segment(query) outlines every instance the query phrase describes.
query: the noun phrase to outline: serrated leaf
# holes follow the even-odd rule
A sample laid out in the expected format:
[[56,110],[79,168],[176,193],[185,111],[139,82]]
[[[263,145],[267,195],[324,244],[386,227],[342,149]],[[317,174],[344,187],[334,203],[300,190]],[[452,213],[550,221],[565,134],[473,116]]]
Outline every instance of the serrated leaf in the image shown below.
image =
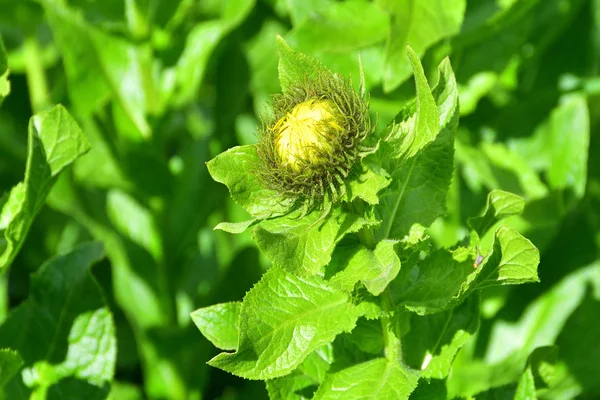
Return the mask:
[[397,275],[400,270],[400,260],[394,249],[396,242],[389,240],[383,240],[378,243],[375,249],[371,250],[362,245],[352,246],[349,248],[340,248],[334,257],[330,267],[334,269],[338,265],[344,268],[329,279],[330,284],[343,290],[351,292],[357,282],[361,281],[370,293],[377,296],[383,292],[387,286]]
[[209,361],[210,365],[248,379],[271,379],[286,375],[298,366],[312,351],[332,341],[340,333],[349,331],[354,327],[357,317],[355,308],[349,303],[346,295],[330,287],[320,277],[301,278],[288,273],[278,267],[272,267],[248,293],[244,299],[240,315],[240,334],[238,350],[234,353],[221,353]]
[[346,185],[346,201],[351,202],[358,198],[363,200],[370,204],[375,205],[379,203],[379,198],[378,193],[385,188],[391,183],[391,179],[388,173],[382,168],[372,164],[361,166],[361,170],[356,175],[352,177]]
[[444,60],[438,67],[439,75],[437,85],[431,90],[428,85],[421,66],[412,54],[412,60],[414,64],[417,87],[417,96],[416,103],[407,105],[399,115],[400,121],[394,124],[388,136],[382,144],[379,155],[384,167],[393,178],[392,184],[380,194],[380,204],[376,207],[376,211],[383,222],[377,234],[382,238],[402,238],[415,222],[427,227],[445,211],[446,195],[452,176],[454,147],[454,133],[458,120],[458,93],[454,75],[448,60]]
[[304,81],[308,78],[314,78],[327,70],[320,62],[309,56],[291,49],[281,36],[277,36],[277,44],[279,52],[279,65],[278,63],[279,79],[283,93],[285,93],[298,82]]
[[216,347],[222,350],[236,350],[238,343],[238,328],[242,302],[232,302],[230,303],[222,303],[199,309],[191,313],[191,318],[203,335]]
[[422,371],[422,376],[426,378],[445,379],[449,374],[454,358],[463,345],[469,341],[475,334],[479,326],[479,296],[471,296],[464,303],[452,309],[430,315],[420,316],[414,313],[410,313],[410,331],[402,339],[404,359],[407,365]]
[[503,226],[495,232],[493,251],[486,255],[482,263],[473,270],[473,261],[475,249],[458,248],[453,251],[439,249],[431,253],[428,257],[402,269],[393,284],[393,289],[398,303],[412,311],[422,315],[440,312],[461,303],[472,292],[486,287],[534,282],[538,282],[537,267],[539,263],[539,251],[531,242],[522,236],[514,229]]
[[15,257],[24,241],[32,221],[44,204],[47,196],[58,174],[76,159],[89,150],[89,144],[77,124],[64,107],[59,105],[46,112],[39,113],[30,119],[28,130],[28,150],[25,180],[14,187],[0,213],[0,230],[3,230],[4,242],[0,239],[0,251],[4,247],[3,251],[0,257],[0,270],[9,265]]
[[233,199],[254,217],[261,219],[287,212],[292,205],[290,200],[281,197],[277,192],[263,187],[258,178],[253,172],[259,165],[259,161],[254,144],[232,148],[222,153],[207,163],[208,170],[215,181],[225,184],[228,188]]
[[518,233],[515,229],[507,227],[500,227],[495,234],[495,239],[493,247],[493,253],[489,255],[476,279],[476,287],[479,288],[496,285],[517,284],[535,282],[539,282],[537,271],[540,259],[539,250],[527,239]]
[[332,400],[336,399],[345,400],[372,399],[407,399],[416,387],[420,376],[403,368],[397,361],[378,358],[340,371],[328,376],[315,394],[314,400]]
[[259,223],[254,230],[254,238],[260,250],[272,261],[286,270],[298,275],[312,275],[318,273],[321,268],[329,263],[336,244],[347,234],[359,231],[363,227],[374,223],[374,222],[356,214],[348,212],[335,206],[327,217],[323,218],[322,211],[316,210],[302,217],[302,209],[282,217],[265,220]]
[[[30,294],[29,298],[13,311],[0,327],[0,347],[8,346],[17,350],[22,357],[26,367],[23,376],[27,378],[27,385],[35,391],[45,391],[48,387],[61,384],[65,378],[73,378],[83,382],[95,393],[108,393],[107,383],[113,378],[116,359],[116,340],[113,320],[99,287],[89,271],[90,267],[105,256],[102,244],[94,242],[79,246],[71,253],[48,260],[32,277]],[[8,398],[21,398],[17,394],[10,392]],[[11,385],[11,390],[15,390],[20,385]],[[26,389],[21,382],[21,390]]]
[[437,0],[424,2],[417,0],[402,0],[398,1],[386,0],[378,0],[379,4],[392,15],[392,25],[386,48],[383,82],[385,91],[389,92],[393,90],[409,77],[411,71],[405,56],[405,43],[410,44],[414,49],[416,58],[422,56],[429,47],[441,39],[458,33],[461,27],[466,6],[466,0]]
[[23,361],[19,354],[15,351],[10,349],[0,349],[0,391],[20,370],[23,364]]
[[477,232],[481,238],[497,221],[512,215],[519,215],[523,212],[525,205],[525,200],[521,197],[512,193],[500,190],[492,190],[488,195],[485,211],[482,216],[469,218],[468,223],[471,228]]

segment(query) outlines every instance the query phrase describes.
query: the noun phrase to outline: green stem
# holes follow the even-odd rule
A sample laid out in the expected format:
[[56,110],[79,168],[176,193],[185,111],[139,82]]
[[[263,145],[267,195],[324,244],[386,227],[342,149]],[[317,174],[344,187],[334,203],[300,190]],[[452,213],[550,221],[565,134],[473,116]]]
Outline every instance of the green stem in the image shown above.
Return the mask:
[[39,46],[37,39],[33,33],[26,36],[23,46],[26,73],[29,90],[31,105],[33,112],[36,113],[49,107],[51,104],[45,72],[43,67],[43,63]]
[[382,309],[385,311],[386,316],[381,318],[381,322],[384,342],[384,353],[387,359],[402,362],[401,340],[394,332],[391,320],[389,316],[394,309],[393,301],[388,287],[380,296]]

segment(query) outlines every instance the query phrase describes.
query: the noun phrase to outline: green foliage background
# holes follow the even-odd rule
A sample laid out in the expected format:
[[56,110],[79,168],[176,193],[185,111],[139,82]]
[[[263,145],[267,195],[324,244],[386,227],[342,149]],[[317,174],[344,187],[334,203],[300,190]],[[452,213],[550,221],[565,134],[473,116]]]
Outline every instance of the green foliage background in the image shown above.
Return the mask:
[[[429,342],[449,343],[448,352],[463,345],[444,384],[450,365],[435,365],[410,398],[478,397],[491,398],[594,398],[600,397],[600,109],[600,0],[353,0],[341,2],[324,0],[96,0],[0,0],[0,196],[0,266],[4,271],[0,288],[0,349],[0,374],[5,399],[46,398],[260,399],[268,396],[263,382],[241,380],[205,363],[219,352],[198,331],[189,314],[198,308],[241,300],[269,267],[271,255],[260,253],[248,232],[235,236],[212,228],[222,221],[245,222],[250,216],[231,200],[225,186],[212,181],[205,163],[230,147],[256,143],[255,129],[272,93],[279,93],[277,33],[293,48],[314,57],[358,85],[360,52],[373,115],[382,131],[415,96],[415,82],[405,46],[408,42],[422,61],[430,86],[436,83],[438,65],[448,55],[458,83],[461,116],[454,143],[454,170],[421,172],[451,182],[445,202],[433,196],[444,182],[415,187],[402,206],[415,214],[394,221],[394,237],[407,234],[413,217],[432,225],[428,231],[436,245],[451,246],[467,237],[470,227],[484,233],[502,217],[504,226],[517,229],[541,250],[540,283],[482,289],[480,302],[470,299],[451,311],[437,309],[431,298],[402,298],[406,307],[425,304],[438,312],[425,319],[409,314],[413,347],[405,352],[406,363],[418,363]],[[377,359],[327,381],[376,379],[386,367]],[[461,321],[461,335],[444,338],[450,311],[474,318]],[[238,340],[226,329],[215,338],[221,348],[235,350]],[[211,307],[212,314],[198,325],[213,323],[228,311]],[[354,346],[378,350],[380,344],[362,340]],[[335,367],[354,365],[356,353]],[[424,198],[436,207],[419,209]],[[524,202],[504,194],[504,190],[525,198]],[[235,326],[236,321],[222,321],[221,327]],[[367,337],[371,325],[360,326]],[[272,384],[270,394],[282,387]]]

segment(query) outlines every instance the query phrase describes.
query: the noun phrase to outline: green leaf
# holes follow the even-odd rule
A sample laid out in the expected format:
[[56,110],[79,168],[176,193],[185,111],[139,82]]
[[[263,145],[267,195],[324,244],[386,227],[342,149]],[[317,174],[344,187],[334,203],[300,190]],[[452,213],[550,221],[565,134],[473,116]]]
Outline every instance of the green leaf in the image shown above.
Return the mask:
[[262,221],[254,228],[254,238],[260,250],[277,265],[292,273],[299,275],[312,275],[318,273],[322,267],[329,263],[336,244],[347,234],[357,232],[363,227],[374,224],[374,222],[356,214],[345,211],[340,207],[334,207],[328,216],[324,218],[322,211],[316,210],[302,217],[302,210],[298,210],[286,216]]
[[7,97],[10,92],[10,83],[8,80],[8,76],[9,74],[7,57],[3,42],[0,35],[0,106],[6,96]]
[[529,241],[512,228],[502,226],[495,232],[493,250],[485,256],[483,262],[473,270],[474,248],[468,249],[460,247],[453,251],[442,249],[435,250],[427,257],[410,266],[404,265],[393,285],[393,292],[397,298],[397,303],[421,315],[440,312],[460,303],[473,291],[492,286],[538,282],[537,269],[539,262],[539,250]]
[[375,205],[379,203],[379,198],[378,193],[385,188],[391,183],[391,179],[388,173],[382,168],[370,162],[368,165],[360,166],[363,168],[354,176],[350,180],[346,185],[346,201],[351,202],[358,198],[363,200],[370,204]]
[[81,15],[65,7],[59,1],[43,0],[42,4],[45,10],[53,35],[61,50],[68,83],[69,94],[79,114],[88,116],[106,103],[109,98],[114,96],[128,119],[135,127],[134,137],[148,138],[151,134],[151,129],[145,115],[147,110],[152,108],[152,102],[156,100],[157,95],[150,75],[144,76],[150,63],[149,49],[138,46],[117,36],[108,34],[85,21]]
[[381,146],[381,150],[378,154],[385,168],[393,178],[393,183],[380,194],[380,205],[375,208],[383,222],[378,232],[379,238],[402,238],[415,222],[427,227],[440,215],[445,211],[446,195],[451,179],[453,166],[454,138],[458,115],[458,95],[455,78],[448,60],[444,60],[438,68],[439,74],[438,82],[434,89],[430,90],[419,62],[410,51],[414,65],[417,88],[416,108],[409,104],[398,116],[404,120],[392,126],[392,130]]
[[512,215],[520,215],[523,211],[525,206],[525,202],[523,198],[514,194],[500,190],[494,190],[489,193],[487,200],[486,208],[482,216],[469,218],[468,223],[471,228],[477,232],[481,238],[497,221]]
[[230,303],[222,303],[199,309],[191,313],[191,318],[203,335],[216,347],[222,350],[236,350],[238,343],[238,329],[242,302],[232,302]]
[[223,3],[223,12],[220,19],[201,22],[196,24],[186,38],[184,48],[174,70],[175,88],[175,103],[180,104],[192,101],[197,95],[206,74],[207,68],[216,47],[227,34],[238,26],[250,14],[255,4],[255,0],[234,0]]
[[59,105],[46,112],[38,113],[30,119],[28,130],[28,149],[27,164],[24,181],[16,185],[12,190],[0,213],[0,231],[3,231],[4,240],[0,240],[0,270],[11,264],[23,243],[33,220],[44,204],[47,196],[57,176],[61,171],[89,149],[88,142],[75,121],[63,107]]
[[389,92],[395,89],[406,79],[410,76],[411,69],[406,60],[404,50],[407,42],[414,50],[417,58],[423,55],[427,49],[441,39],[454,35],[460,31],[466,6],[466,0],[437,0],[424,2],[417,0],[402,0],[398,1],[386,0],[378,0],[379,4],[391,14],[392,22],[390,34],[387,42],[384,72],[384,91]]
[[288,37],[296,43],[298,48],[304,52],[312,54],[326,51],[347,52],[381,42],[386,38],[389,32],[389,20],[385,12],[374,4],[364,1],[353,0],[346,2],[333,2],[311,10],[305,13],[302,22],[296,25]]
[[19,354],[15,351],[10,349],[0,349],[0,390],[20,371],[23,364],[23,361]]
[[[23,373],[27,385],[36,392],[42,393],[51,386],[69,385],[62,379],[73,378],[88,386],[95,393],[108,393],[108,382],[113,378],[116,359],[116,341],[114,323],[101,291],[90,272],[90,267],[104,257],[103,244],[92,242],[78,247],[73,252],[49,260],[32,276],[30,297],[13,311],[8,318],[0,327],[0,347],[8,346],[17,350],[24,360],[26,368]],[[8,398],[17,398],[16,394],[11,392]]]
[[156,262],[161,262],[163,258],[163,253],[160,235],[155,219],[151,212],[126,193],[118,190],[111,190],[107,192],[106,207],[108,217],[117,230],[124,236],[148,251],[153,257]]
[[285,93],[298,82],[304,81],[308,78],[318,76],[327,70],[320,62],[309,56],[291,49],[281,36],[277,36],[277,44],[279,52],[279,65],[278,63],[279,79],[283,93]]
[[346,295],[329,287],[320,277],[301,278],[290,274],[277,267],[272,267],[248,293],[243,301],[240,316],[240,334],[238,350],[234,353],[222,353],[210,360],[210,365],[248,379],[270,379],[286,375],[298,366],[312,351],[332,341],[340,333],[349,331],[354,327],[357,317],[354,307],[349,303]]
[[312,397],[312,392],[314,392],[325,377],[327,372],[331,367],[331,363],[333,359],[332,345],[327,345],[316,350],[308,356],[300,366],[290,374],[282,377],[266,381],[267,391],[271,400],[304,400]]
[[475,335],[479,327],[479,296],[470,296],[465,302],[455,308],[438,313],[422,316],[412,313],[410,315],[410,331],[402,339],[404,360],[409,366],[422,371],[422,376],[426,378],[445,379],[448,375],[457,352]]
[[221,230],[230,233],[237,234],[242,233],[255,224],[260,221],[256,219],[252,219],[250,220],[233,223],[226,222],[222,222],[215,226],[214,230]]
[[357,282],[361,281],[370,293],[377,296],[383,292],[387,286],[397,275],[400,270],[400,260],[394,249],[396,242],[389,240],[383,240],[378,243],[374,250],[369,249],[363,246],[352,246],[348,248],[340,248],[333,257],[331,268],[335,268],[338,265],[344,268],[329,279],[329,283],[333,286],[348,292],[351,292]]
[[292,205],[290,200],[284,198],[275,191],[263,187],[254,173],[260,162],[254,145],[247,145],[232,148],[222,153],[207,163],[208,170],[214,180],[227,186],[234,201],[255,217],[260,219],[282,214],[288,211]]
[[475,283],[478,288],[497,285],[516,284],[535,282],[540,282],[536,271],[540,261],[539,250],[527,239],[518,233],[515,229],[507,227],[500,227],[495,234],[495,239],[492,252],[484,262],[483,268],[481,266]]
[[530,369],[526,369],[522,375],[518,383],[514,398],[514,400],[532,400],[536,399],[536,391],[534,379],[533,375]]
[[397,361],[378,358],[340,371],[328,376],[315,394],[314,400],[342,399],[347,400],[370,399],[408,399],[412,391],[416,388],[419,377],[418,375],[403,368]]

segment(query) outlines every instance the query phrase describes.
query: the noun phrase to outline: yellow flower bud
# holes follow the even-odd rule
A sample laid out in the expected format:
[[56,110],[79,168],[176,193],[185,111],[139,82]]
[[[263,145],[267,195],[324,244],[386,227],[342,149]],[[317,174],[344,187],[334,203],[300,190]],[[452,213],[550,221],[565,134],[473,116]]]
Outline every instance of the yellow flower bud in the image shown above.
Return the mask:
[[335,106],[331,101],[327,100],[310,99],[298,104],[288,113],[277,121],[274,127],[270,128],[275,134],[275,147],[282,165],[290,167],[296,171],[300,170],[302,164],[307,162],[314,166],[324,162],[323,154],[333,152],[337,141],[337,136],[344,131],[336,116]]

